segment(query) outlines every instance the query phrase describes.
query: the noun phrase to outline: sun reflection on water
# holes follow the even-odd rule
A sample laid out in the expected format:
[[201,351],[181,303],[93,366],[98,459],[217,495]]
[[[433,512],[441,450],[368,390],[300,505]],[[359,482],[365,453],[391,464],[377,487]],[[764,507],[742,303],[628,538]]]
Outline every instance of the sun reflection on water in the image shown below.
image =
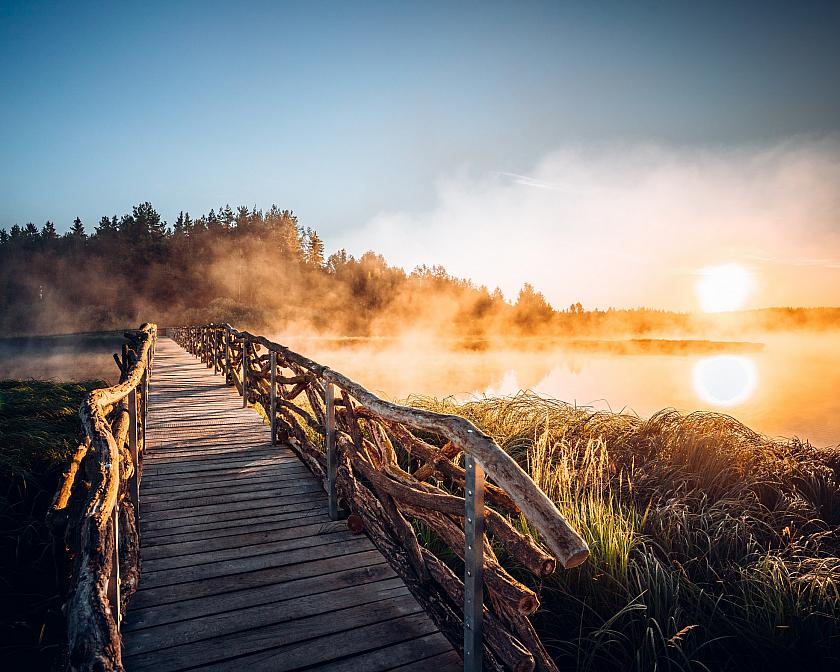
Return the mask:
[[757,374],[755,365],[752,359],[748,357],[731,355],[720,355],[700,359],[694,366],[693,373],[693,379],[695,391],[699,398],[712,405],[726,407],[739,405],[749,399],[757,386]]

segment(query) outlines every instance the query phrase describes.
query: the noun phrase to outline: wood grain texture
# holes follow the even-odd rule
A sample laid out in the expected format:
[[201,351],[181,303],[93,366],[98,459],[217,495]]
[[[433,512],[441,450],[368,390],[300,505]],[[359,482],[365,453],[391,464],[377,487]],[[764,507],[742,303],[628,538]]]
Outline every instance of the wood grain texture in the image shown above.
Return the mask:
[[385,670],[432,662],[438,672],[462,669],[461,660],[367,537],[349,534],[346,525],[328,520],[326,493],[290,448],[270,445],[269,429],[252,409],[243,409],[235,388],[169,339],[161,338],[157,344],[154,382],[150,391],[147,447],[141,491],[141,579],[123,623],[123,664],[127,670],[235,669],[284,670],[311,668],[346,670]]

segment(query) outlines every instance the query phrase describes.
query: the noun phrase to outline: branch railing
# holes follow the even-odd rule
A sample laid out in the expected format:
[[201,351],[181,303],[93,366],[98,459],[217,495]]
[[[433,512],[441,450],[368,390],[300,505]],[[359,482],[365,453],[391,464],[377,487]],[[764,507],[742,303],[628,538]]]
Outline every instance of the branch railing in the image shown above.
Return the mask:
[[157,333],[156,324],[144,324],[138,330],[126,332],[121,354],[114,355],[120,374],[119,383],[112,387],[94,390],[87,395],[79,411],[85,439],[75,452],[68,468],[62,477],[49,513],[50,521],[73,565],[64,608],[67,632],[67,666],[72,670],[122,671],[120,628],[123,611],[139,580],[139,521],[142,460],[146,444],[147,401]]
[[[259,403],[271,424],[271,442],[288,444],[325,487],[332,519],[345,517],[352,532],[365,532],[441,630],[462,653],[466,670],[544,670],[553,672],[557,669],[529,620],[540,605],[538,595],[505,570],[494,548],[501,548],[511,560],[541,579],[551,574],[559,564],[568,569],[583,563],[590,552],[585,542],[529,476],[496,442],[464,418],[403,406],[382,400],[354,381],[283,346],[223,323],[171,329],[174,340],[237,388],[244,405]],[[516,527],[519,516],[539,533],[539,540]],[[433,542],[420,545],[418,529]],[[463,580],[451,569],[463,565]]]

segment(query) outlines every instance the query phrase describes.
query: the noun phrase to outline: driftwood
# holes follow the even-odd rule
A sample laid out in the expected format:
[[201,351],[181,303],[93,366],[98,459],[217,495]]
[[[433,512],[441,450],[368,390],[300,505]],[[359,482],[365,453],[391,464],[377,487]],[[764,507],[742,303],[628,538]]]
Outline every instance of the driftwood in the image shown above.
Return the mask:
[[[141,464],[135,464],[129,448],[130,415],[127,400],[134,399],[138,421],[137,454],[140,461],[144,449],[142,411],[145,407],[146,384],[151,371],[157,328],[152,324],[143,324],[139,330],[126,332],[121,356],[114,355],[121,374],[119,384],[109,388],[95,390],[86,397],[79,412],[86,439],[76,451],[68,468],[61,478],[49,515],[55,536],[73,563],[66,596],[65,609],[67,625],[67,659],[70,670],[122,671],[119,615],[136,589],[139,579],[139,550],[138,521],[131,493],[141,472]],[[113,565],[118,556],[119,570]],[[115,541],[120,547],[115,555]]]
[[[459,558],[464,559],[465,469],[456,462],[462,452],[473,456],[486,470],[485,505],[486,532],[483,574],[487,600],[484,606],[484,662],[487,670],[557,670],[528,619],[539,607],[538,595],[507,572],[494,553],[491,537],[514,563],[539,578],[550,575],[560,565],[569,569],[585,561],[589,551],[585,542],[532,480],[493,440],[463,418],[411,408],[383,401],[349,378],[269,340],[222,324],[174,329],[175,340],[215,370],[224,372],[227,380],[268,412],[274,399],[276,435],[287,443],[328,489],[325,429],[328,423],[327,386],[338,388],[332,406],[337,466],[335,488],[351,531],[366,533],[454,646],[461,650],[464,628],[463,614],[464,584],[446,563],[418,542],[417,529],[425,529]],[[516,527],[520,515],[540,534],[539,540]],[[271,372],[271,352],[276,356],[277,371]],[[272,373],[276,387],[272,396]]]

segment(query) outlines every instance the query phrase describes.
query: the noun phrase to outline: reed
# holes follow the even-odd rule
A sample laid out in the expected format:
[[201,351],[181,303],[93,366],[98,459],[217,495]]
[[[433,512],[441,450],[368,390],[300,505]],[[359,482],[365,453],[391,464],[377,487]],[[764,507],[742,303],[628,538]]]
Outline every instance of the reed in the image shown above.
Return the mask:
[[[769,440],[726,415],[700,412],[684,415],[668,408],[645,420],[631,415],[592,411],[524,392],[511,398],[482,398],[466,403],[417,397],[408,400],[413,406],[467,417],[515,457],[589,543],[591,559],[575,570],[555,573],[542,585],[543,607],[536,620],[537,629],[561,669],[596,670],[750,670],[835,669],[840,654],[840,449],[817,449],[806,442]],[[536,535],[522,520],[519,526]]]

